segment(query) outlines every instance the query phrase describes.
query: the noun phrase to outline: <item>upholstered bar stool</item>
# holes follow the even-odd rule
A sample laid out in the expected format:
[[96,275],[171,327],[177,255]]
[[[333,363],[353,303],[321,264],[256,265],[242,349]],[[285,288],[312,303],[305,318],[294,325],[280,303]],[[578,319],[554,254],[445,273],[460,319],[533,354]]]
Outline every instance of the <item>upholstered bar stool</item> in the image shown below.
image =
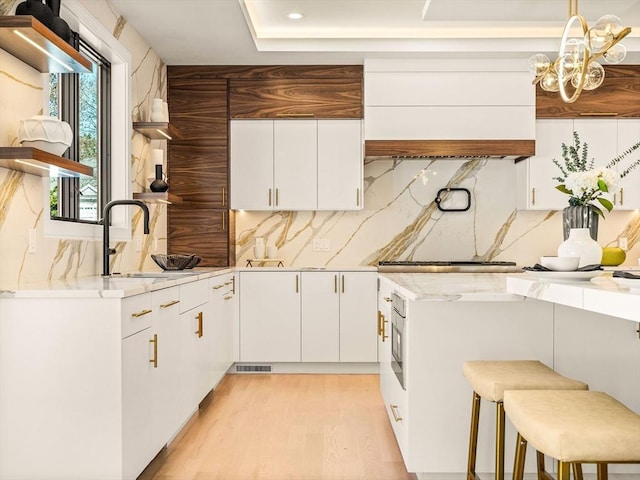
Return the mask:
[[[558,480],[569,480],[569,466],[581,463],[596,463],[598,480],[608,480],[608,463],[640,463],[640,416],[612,397],[602,392],[566,391],[506,391],[504,397],[504,406],[506,413],[518,432],[513,480],[522,480],[527,442],[539,452],[558,460]],[[545,473],[543,478],[552,478]]]
[[504,480],[504,456],[505,414],[503,406],[503,398],[505,390],[587,390],[588,386],[582,382],[565,377],[559,374],[539,361],[529,360],[516,360],[512,361],[469,361],[464,363],[463,368],[464,375],[473,388],[473,394],[467,474],[467,480],[478,480],[475,470],[481,398],[496,403],[495,480]]

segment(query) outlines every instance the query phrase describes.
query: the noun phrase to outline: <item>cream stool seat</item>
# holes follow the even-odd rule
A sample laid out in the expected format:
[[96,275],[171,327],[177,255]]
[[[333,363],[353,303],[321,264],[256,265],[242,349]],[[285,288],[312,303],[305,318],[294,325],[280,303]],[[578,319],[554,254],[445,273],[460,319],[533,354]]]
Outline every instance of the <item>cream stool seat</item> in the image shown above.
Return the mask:
[[607,480],[607,463],[640,463],[640,416],[606,393],[589,391],[507,391],[504,395],[504,406],[506,414],[518,431],[518,440],[515,465],[514,480],[522,479],[526,444],[530,443],[537,451],[558,460],[558,480],[568,480],[569,465],[576,463],[596,463],[598,467],[598,480]]
[[466,361],[463,366],[463,373],[473,388],[473,398],[467,474],[467,480],[474,480],[478,479],[475,471],[480,403],[481,398],[496,403],[496,415],[495,480],[504,480],[504,458],[505,414],[503,406],[504,391],[513,390],[587,390],[588,386],[582,382],[565,377],[557,373],[540,361],[531,360],[487,361]]

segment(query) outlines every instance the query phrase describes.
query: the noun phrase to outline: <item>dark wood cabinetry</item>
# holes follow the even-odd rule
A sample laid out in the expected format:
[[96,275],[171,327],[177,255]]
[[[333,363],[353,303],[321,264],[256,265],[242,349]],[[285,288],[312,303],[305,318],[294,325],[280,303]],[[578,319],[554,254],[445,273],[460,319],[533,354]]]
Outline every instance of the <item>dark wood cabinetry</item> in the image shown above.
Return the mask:
[[640,118],[640,65],[618,65],[614,66],[604,66],[606,74],[603,84],[594,91],[583,91],[576,102],[568,104],[563,101],[557,92],[545,92],[537,85],[536,92],[536,118],[578,118],[597,117]]

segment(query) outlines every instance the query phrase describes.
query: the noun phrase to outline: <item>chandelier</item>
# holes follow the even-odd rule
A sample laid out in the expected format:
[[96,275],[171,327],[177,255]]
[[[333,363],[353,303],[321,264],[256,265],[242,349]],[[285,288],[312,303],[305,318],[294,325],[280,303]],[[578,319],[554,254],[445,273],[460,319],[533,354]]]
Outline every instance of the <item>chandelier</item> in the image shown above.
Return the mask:
[[609,14],[598,19],[594,27],[589,28],[585,18],[578,13],[578,0],[569,0],[569,17],[563,31],[558,58],[553,62],[544,54],[536,54],[529,58],[529,68],[536,76],[533,83],[539,83],[543,90],[553,92],[559,92],[564,102],[569,103],[575,102],[583,90],[594,90],[602,84],[605,76],[604,68],[596,60],[603,57],[607,63],[614,64],[622,62],[626,55],[626,48],[618,42],[631,32],[631,28],[623,26],[619,17]]

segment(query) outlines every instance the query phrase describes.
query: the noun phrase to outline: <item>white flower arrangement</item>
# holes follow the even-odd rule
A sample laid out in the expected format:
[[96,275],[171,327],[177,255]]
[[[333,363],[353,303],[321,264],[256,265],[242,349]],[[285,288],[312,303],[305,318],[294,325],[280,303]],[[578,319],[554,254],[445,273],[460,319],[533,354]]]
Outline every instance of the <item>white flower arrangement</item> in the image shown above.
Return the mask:
[[[619,184],[621,179],[640,164],[640,157],[620,173],[615,167],[625,157],[640,148],[640,141],[632,146],[620,155],[616,157],[603,166],[594,167],[595,159],[587,160],[588,150],[588,144],[581,144],[578,133],[573,131],[574,143],[572,147],[562,143],[562,154],[564,161],[564,165],[553,158],[553,162],[560,170],[563,175],[553,178],[561,183],[555,188],[564,193],[570,195],[569,206],[588,206],[595,210],[598,214],[604,217],[604,213],[600,207],[604,207],[609,213],[613,208],[613,204],[602,195],[616,188]],[[596,200],[600,205],[595,204]]]

